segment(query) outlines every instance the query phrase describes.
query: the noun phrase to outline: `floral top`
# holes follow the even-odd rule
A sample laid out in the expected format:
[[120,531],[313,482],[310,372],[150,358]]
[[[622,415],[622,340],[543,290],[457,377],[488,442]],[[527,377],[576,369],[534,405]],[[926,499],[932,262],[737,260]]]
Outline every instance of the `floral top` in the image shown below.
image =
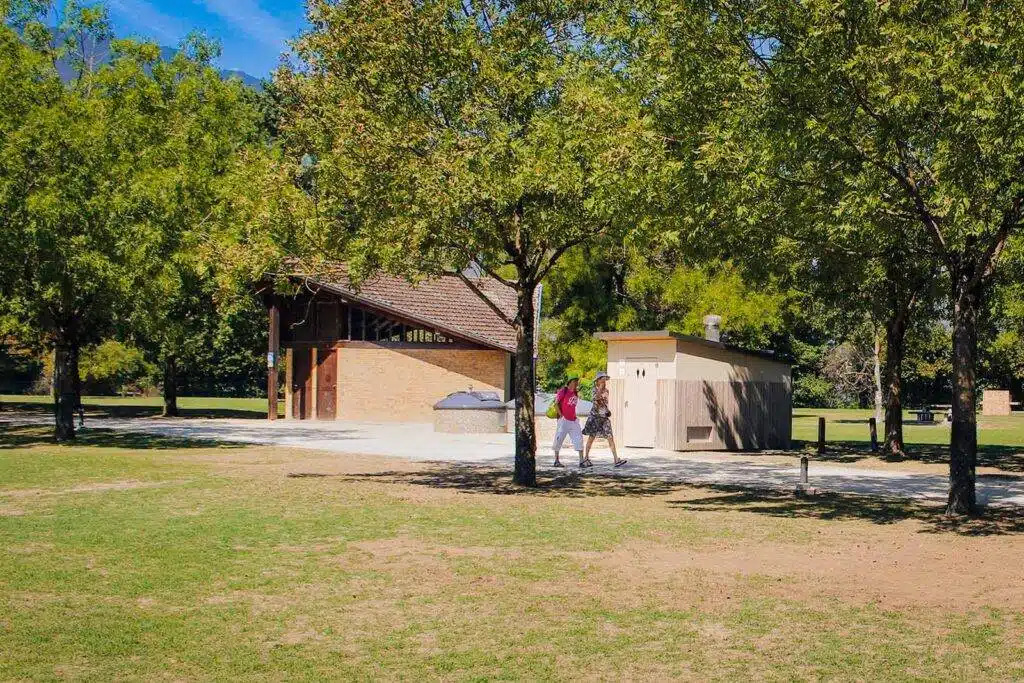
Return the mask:
[[602,417],[610,415],[609,402],[609,393],[606,382],[605,384],[596,385],[594,389],[593,413]]

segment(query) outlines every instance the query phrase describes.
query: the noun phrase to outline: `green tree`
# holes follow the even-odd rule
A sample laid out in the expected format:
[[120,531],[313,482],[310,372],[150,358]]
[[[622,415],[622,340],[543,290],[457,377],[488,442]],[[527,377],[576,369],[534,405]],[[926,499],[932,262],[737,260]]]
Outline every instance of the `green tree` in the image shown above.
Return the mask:
[[[55,407],[57,440],[74,438],[73,412],[80,400],[78,361],[80,348],[110,336],[140,300],[159,301],[146,296],[165,273],[169,254],[177,252],[178,235],[199,227],[189,224],[207,207],[208,166],[226,165],[223,140],[232,126],[246,125],[235,118],[239,84],[221,84],[203,65],[208,56],[187,50],[169,62],[161,61],[157,45],[114,40],[109,63],[96,67],[88,48],[110,37],[104,9],[66,3],[56,33],[46,26],[55,9],[49,2],[23,2],[8,10],[14,28],[0,27],[0,70],[7,95],[0,104],[0,203],[5,209],[2,227],[6,252],[13,268],[3,278],[2,314],[18,331],[18,336],[55,350]],[[65,84],[57,71],[58,63],[74,65],[75,75]],[[188,163],[204,165],[199,173]]]
[[[517,332],[514,392],[517,401],[515,482],[535,486],[534,377],[535,295],[539,284],[568,250],[601,235],[617,235],[642,225],[663,146],[644,115],[610,31],[616,16],[595,3],[435,0],[389,3],[362,0],[340,3],[310,2],[311,29],[298,39],[295,53],[305,70],[278,72],[277,83],[292,106],[281,125],[293,159],[311,153],[317,160],[316,214],[325,226],[312,232],[317,246],[338,254],[342,245],[356,274],[384,269],[414,278],[437,273],[461,273],[472,262],[517,293],[517,311],[511,316],[496,310]],[[341,225],[346,244],[332,244],[328,236]]]
[[1019,113],[1024,102],[1024,30],[1016,3],[905,0],[880,3],[870,0],[794,3],[777,0],[758,0],[722,6],[722,21],[732,24],[736,43],[746,48],[755,86],[750,98],[772,108],[776,133],[764,143],[774,151],[791,150],[797,153],[791,164],[769,166],[771,174],[818,175],[842,169],[843,191],[831,198],[832,214],[844,223],[870,222],[881,213],[905,226],[909,220],[927,237],[949,278],[954,385],[948,513],[963,514],[975,512],[976,419],[975,415],[979,312],[1008,237],[1019,229],[1024,208],[1024,121]]
[[681,248],[645,244],[641,247],[601,242],[573,249],[552,272],[545,287],[545,319],[541,341],[541,365],[539,370],[542,387],[550,389],[562,383],[566,372],[586,375],[604,367],[604,344],[591,338],[594,330],[667,329],[684,334],[704,336],[704,316],[714,313],[720,315],[724,339],[737,345],[761,349],[771,347],[783,329],[792,295],[768,277],[751,286],[745,273],[731,261],[689,259]]
[[110,329],[111,311],[132,286],[132,273],[148,242],[145,235],[133,235],[131,222],[123,217],[132,201],[127,192],[133,176],[129,143],[138,136],[131,115],[94,95],[99,76],[81,69],[78,78],[65,88],[56,70],[57,61],[107,28],[90,12],[67,15],[58,30],[67,40],[57,46],[47,40],[51,31],[39,20],[20,13],[15,17],[22,33],[0,26],[0,69],[5,73],[2,82],[19,90],[0,102],[4,124],[0,154],[5,246],[12,263],[4,283],[3,314],[18,327],[19,338],[31,339],[56,350],[54,389],[57,439],[74,437],[72,416],[79,396],[78,352],[82,345],[99,340]]
[[[163,370],[164,416],[176,416],[179,376],[206,353],[219,325],[218,300],[215,286],[220,260],[215,250],[208,248],[218,220],[232,220],[232,215],[224,212],[225,194],[232,190],[227,180],[237,151],[245,145],[259,142],[258,113],[253,96],[236,80],[224,80],[210,64],[220,54],[220,45],[195,32],[186,38],[181,49],[171,60],[154,63],[147,74],[161,94],[160,108],[154,109],[152,125],[160,127],[160,136],[152,141],[152,154],[160,159],[160,167],[150,174],[145,186],[147,209],[144,219],[153,233],[160,236],[159,252],[161,256],[137,293],[129,329]],[[233,305],[221,297],[220,305]]]
[[146,362],[143,352],[138,348],[110,339],[82,350],[80,361],[80,373],[82,382],[90,394],[113,394],[138,389],[150,379],[156,369]]

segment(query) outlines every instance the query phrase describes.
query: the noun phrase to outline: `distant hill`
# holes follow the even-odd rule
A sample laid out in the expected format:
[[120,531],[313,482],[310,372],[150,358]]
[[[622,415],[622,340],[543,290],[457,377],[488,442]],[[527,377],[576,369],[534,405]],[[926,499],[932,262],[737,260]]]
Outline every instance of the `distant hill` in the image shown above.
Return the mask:
[[[239,80],[246,86],[258,90],[262,89],[262,80],[243,71],[235,69],[222,69],[218,71],[223,78],[228,79],[235,78]],[[90,56],[99,64],[107,63],[110,58],[110,46],[109,41],[102,41],[97,43],[89,49]],[[74,76],[74,72],[70,64],[65,61],[60,61],[57,66],[58,72],[65,82],[70,81]],[[179,50],[165,46],[161,46],[161,59],[168,61],[174,58]]]

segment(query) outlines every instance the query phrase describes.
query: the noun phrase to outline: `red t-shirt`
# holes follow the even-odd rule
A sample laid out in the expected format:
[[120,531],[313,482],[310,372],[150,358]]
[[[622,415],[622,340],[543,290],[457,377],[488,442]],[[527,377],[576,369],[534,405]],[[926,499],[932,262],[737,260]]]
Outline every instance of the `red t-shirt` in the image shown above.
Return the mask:
[[574,421],[577,419],[576,408],[578,401],[578,394],[574,391],[570,391],[567,387],[563,387],[556,395],[556,401],[559,406],[561,416],[567,420]]

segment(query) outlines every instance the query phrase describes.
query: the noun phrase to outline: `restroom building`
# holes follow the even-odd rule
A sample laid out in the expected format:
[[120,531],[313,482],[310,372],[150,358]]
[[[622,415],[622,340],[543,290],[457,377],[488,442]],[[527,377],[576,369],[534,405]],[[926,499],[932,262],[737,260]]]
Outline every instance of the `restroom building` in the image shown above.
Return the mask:
[[704,338],[666,331],[600,332],[595,337],[607,342],[610,401],[616,440],[623,445],[681,451],[692,450],[743,450],[786,449],[790,448],[792,413],[792,381],[790,364],[774,357],[771,353],[746,350],[725,344],[719,341],[717,316],[709,316],[707,333]]

